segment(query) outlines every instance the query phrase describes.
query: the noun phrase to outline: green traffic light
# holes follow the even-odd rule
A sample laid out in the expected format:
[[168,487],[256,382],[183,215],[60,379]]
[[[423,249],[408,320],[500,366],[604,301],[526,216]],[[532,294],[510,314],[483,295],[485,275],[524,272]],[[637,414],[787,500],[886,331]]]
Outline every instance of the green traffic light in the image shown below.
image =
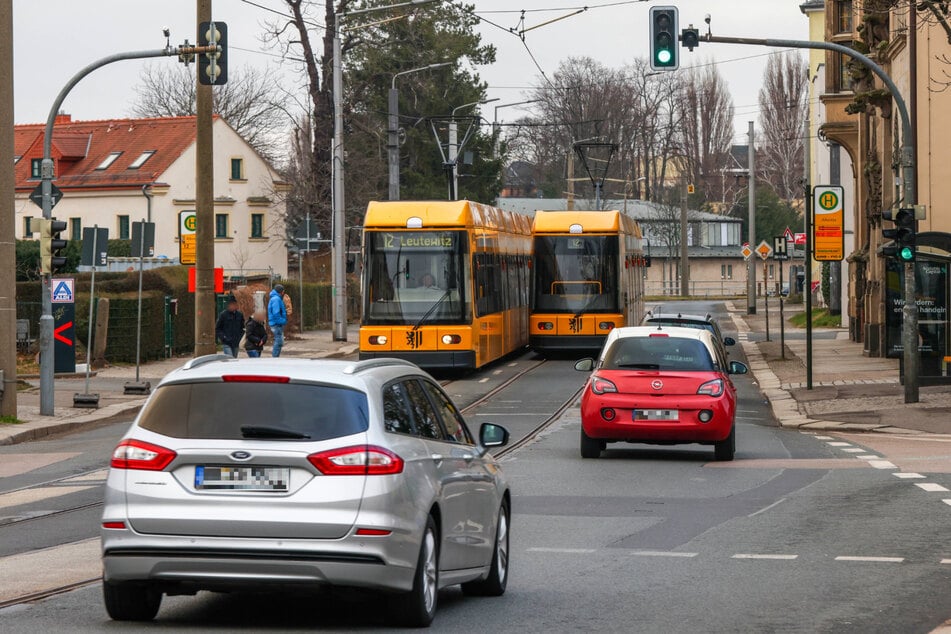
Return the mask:
[[913,261],[915,256],[915,252],[913,248],[909,246],[905,246],[900,249],[898,254],[900,259],[905,262],[909,262]]
[[671,51],[664,49],[657,51],[657,61],[662,64],[668,64],[671,60],[672,56]]

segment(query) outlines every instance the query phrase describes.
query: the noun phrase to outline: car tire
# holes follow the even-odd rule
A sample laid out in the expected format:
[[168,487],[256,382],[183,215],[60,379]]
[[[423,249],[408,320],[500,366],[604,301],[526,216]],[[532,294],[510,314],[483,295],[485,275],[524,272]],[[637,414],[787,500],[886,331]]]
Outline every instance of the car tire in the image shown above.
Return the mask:
[[391,610],[394,620],[400,625],[407,627],[429,627],[433,620],[437,608],[439,571],[439,535],[434,518],[429,515],[421,542],[412,591],[391,597]]
[[162,599],[162,593],[146,584],[136,584],[128,583],[118,584],[103,581],[103,595],[106,611],[111,619],[117,621],[151,621],[158,613]]
[[464,593],[471,596],[502,596],[506,590],[509,573],[509,513],[507,504],[503,503],[500,508],[492,560],[489,575],[482,580],[463,583],[461,587]]
[[600,457],[601,453],[605,446],[603,442],[589,437],[587,436],[582,427],[580,438],[580,451],[582,458],[589,459],[595,459]]
[[735,454],[735,423],[734,423],[727,438],[722,441],[715,442],[714,447],[715,459],[718,461],[733,461]]

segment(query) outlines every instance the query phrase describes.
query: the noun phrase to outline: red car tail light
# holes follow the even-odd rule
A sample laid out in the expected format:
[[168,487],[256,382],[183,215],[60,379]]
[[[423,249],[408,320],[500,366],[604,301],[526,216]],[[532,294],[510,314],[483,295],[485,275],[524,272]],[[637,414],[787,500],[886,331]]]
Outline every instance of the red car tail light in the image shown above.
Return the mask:
[[113,453],[110,466],[119,469],[158,471],[165,469],[177,456],[176,452],[153,444],[133,439],[121,441]]
[[223,375],[221,379],[225,382],[267,383],[289,383],[290,378],[286,376],[260,375]]
[[402,473],[404,462],[397,454],[381,447],[370,445],[359,445],[316,453],[308,456],[308,461],[313,465],[324,475],[332,476],[337,475],[386,475]]
[[612,408],[602,408],[601,413],[602,417],[605,421],[609,421],[609,422],[614,420],[616,416],[616,411]]
[[126,525],[124,521],[106,521],[102,523],[102,527],[106,529],[126,529]]
[[617,388],[615,384],[608,380],[596,376],[591,378],[591,391],[596,394],[613,393],[617,393]]
[[713,396],[719,396],[723,394],[724,390],[724,385],[722,379],[715,379],[702,384],[698,389],[697,394],[703,394]]
[[356,530],[356,535],[361,536],[386,536],[390,535],[393,531],[382,529],[364,528],[360,528]]

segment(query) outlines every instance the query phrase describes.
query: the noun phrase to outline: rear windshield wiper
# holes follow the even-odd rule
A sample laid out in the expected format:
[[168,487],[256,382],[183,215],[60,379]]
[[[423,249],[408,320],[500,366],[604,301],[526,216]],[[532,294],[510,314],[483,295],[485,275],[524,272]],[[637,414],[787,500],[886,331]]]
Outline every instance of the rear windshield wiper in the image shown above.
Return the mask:
[[260,438],[265,439],[269,438],[278,439],[310,439],[310,436],[297,431],[285,429],[277,427],[263,426],[243,426],[239,428],[244,438]]

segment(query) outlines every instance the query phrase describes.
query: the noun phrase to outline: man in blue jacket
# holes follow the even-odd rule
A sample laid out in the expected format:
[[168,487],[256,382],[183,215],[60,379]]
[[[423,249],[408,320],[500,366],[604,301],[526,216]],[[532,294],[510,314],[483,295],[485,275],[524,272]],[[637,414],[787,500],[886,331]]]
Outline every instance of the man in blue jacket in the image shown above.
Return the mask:
[[269,295],[269,299],[267,308],[268,322],[273,335],[272,357],[279,357],[284,343],[284,328],[287,321],[287,317],[285,305],[283,299],[284,287],[278,283],[271,291]]

